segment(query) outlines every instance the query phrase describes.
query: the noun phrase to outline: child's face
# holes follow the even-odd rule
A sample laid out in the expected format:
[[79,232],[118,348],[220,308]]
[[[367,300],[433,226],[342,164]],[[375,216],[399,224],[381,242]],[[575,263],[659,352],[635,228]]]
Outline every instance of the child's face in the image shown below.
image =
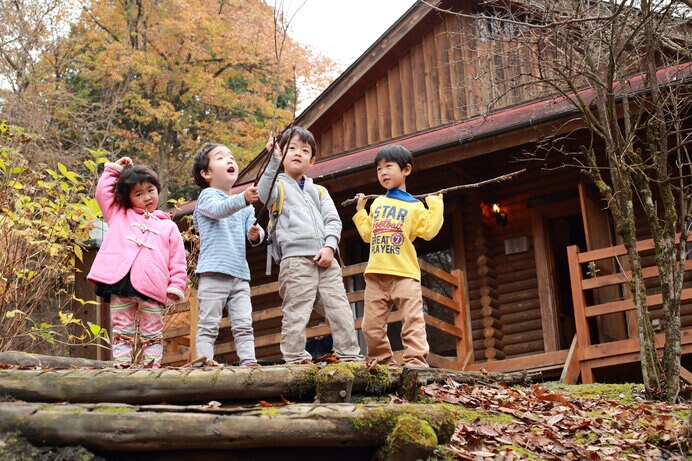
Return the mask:
[[156,186],[148,182],[139,182],[130,191],[129,197],[132,207],[144,209],[149,212],[153,212],[157,209],[159,198]]
[[412,168],[411,164],[407,164],[403,171],[397,162],[382,160],[377,164],[377,174],[379,183],[386,189],[400,188],[405,191],[405,182],[406,178],[411,172]]
[[230,150],[224,146],[218,146],[209,153],[209,161],[208,168],[201,172],[202,177],[207,181],[210,187],[225,191],[229,191],[233,186],[238,176],[238,166]]
[[310,145],[300,139],[298,135],[294,135],[286,147],[287,151],[283,162],[284,170],[292,179],[300,180],[309,167],[314,163],[315,159]]

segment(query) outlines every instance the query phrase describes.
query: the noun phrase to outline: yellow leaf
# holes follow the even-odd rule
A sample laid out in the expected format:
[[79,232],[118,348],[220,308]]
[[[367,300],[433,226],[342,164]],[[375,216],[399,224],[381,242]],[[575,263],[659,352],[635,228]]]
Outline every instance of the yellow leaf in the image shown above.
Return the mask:
[[81,247],[79,245],[75,245],[74,248],[74,253],[77,258],[81,261],[83,261],[83,251]]

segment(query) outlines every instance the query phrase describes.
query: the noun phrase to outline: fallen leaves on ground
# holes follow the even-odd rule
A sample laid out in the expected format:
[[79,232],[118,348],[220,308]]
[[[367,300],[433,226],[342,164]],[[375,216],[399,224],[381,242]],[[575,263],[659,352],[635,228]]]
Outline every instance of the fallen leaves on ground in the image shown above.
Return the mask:
[[627,402],[596,396],[577,396],[566,390],[557,392],[539,384],[524,388],[498,385],[493,386],[460,384],[450,380],[445,384],[431,384],[420,390],[423,395],[436,402],[454,404],[460,409],[462,417],[450,442],[436,453],[436,459],[455,459],[479,461],[492,460],[590,460],[599,461],[622,460],[685,460],[692,453],[686,443],[688,435],[687,419],[690,408],[689,404],[670,405],[665,403],[646,401],[642,398]]

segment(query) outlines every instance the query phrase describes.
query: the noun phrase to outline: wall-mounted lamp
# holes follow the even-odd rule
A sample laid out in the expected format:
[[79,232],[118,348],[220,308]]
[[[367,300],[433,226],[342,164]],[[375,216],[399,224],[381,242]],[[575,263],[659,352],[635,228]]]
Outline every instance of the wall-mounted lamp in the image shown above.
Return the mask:
[[508,218],[506,212],[502,211],[498,203],[493,203],[491,209],[492,207],[492,213],[497,223],[498,224],[503,226],[507,224],[508,220]]

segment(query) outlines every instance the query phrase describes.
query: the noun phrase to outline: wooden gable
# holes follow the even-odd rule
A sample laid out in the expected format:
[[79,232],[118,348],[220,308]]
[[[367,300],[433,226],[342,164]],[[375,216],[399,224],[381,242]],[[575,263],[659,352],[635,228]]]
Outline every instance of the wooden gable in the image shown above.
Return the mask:
[[[494,103],[492,110],[496,111],[537,98],[535,93],[510,89],[508,83],[520,78],[521,66],[527,59],[511,59],[512,53],[503,45],[483,39],[483,25],[473,19],[439,12],[419,1],[377,42],[315,101],[296,121],[311,130],[316,137],[318,145],[318,160],[402,137],[487,113],[489,104]],[[472,13],[471,1],[437,2],[441,8]]]

